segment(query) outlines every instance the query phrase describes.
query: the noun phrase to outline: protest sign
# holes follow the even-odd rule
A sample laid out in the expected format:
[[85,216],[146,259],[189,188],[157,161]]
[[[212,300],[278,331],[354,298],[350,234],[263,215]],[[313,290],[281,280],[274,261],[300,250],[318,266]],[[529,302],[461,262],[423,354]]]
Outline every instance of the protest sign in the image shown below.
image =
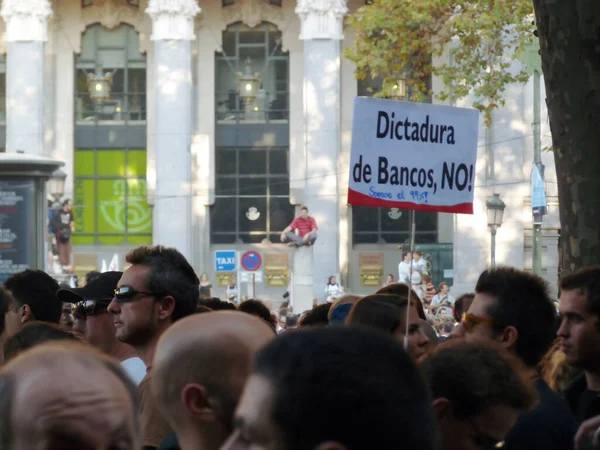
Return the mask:
[[349,177],[348,204],[355,205],[472,214],[478,137],[479,114],[477,110],[427,104],[358,97],[355,101]]

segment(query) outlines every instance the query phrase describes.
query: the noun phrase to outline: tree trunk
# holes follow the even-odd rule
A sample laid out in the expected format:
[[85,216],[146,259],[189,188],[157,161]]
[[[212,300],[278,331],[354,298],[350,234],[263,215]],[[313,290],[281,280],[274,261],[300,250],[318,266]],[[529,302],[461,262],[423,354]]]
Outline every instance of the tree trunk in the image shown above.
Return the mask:
[[539,34],[543,69],[558,184],[561,229],[560,250],[562,254],[561,270],[563,274],[587,265],[600,263],[600,0],[533,0]]

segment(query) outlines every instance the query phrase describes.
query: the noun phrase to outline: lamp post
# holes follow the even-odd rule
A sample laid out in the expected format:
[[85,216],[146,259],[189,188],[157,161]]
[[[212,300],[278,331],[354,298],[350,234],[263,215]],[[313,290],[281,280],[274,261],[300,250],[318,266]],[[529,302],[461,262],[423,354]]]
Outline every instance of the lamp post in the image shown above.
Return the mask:
[[57,203],[64,194],[65,181],[67,176],[67,174],[58,167],[52,174],[48,182],[48,191],[53,198],[54,198]]
[[258,91],[260,87],[261,79],[258,73],[252,73],[252,62],[250,58],[247,58],[245,62],[245,73],[238,73],[238,77],[237,81],[238,85],[238,93],[241,99],[244,100],[247,107],[253,104],[258,95]]
[[486,201],[487,214],[488,226],[491,232],[491,265],[492,269],[495,268],[495,258],[496,236],[497,229],[502,225],[503,215],[506,205],[500,198],[500,194],[494,193],[492,197],[489,197]]
[[407,84],[405,79],[399,79],[390,84],[387,88],[387,97],[391,99],[400,100],[406,99],[407,91]]
[[110,99],[111,91],[113,80],[114,72],[105,73],[100,65],[98,65],[93,73],[87,72],[87,84],[90,97],[96,104],[100,104]]

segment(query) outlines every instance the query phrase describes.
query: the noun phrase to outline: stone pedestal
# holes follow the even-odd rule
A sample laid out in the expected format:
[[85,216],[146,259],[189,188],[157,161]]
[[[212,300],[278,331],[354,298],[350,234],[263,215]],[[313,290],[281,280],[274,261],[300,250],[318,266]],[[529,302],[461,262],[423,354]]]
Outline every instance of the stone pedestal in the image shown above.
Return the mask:
[[293,310],[295,314],[300,314],[305,311],[312,309],[313,301],[313,247],[308,247],[304,246],[296,249],[293,254],[292,269],[292,290],[291,294]]
[[44,151],[44,89],[45,43],[47,39],[47,22],[52,14],[51,6],[48,0],[4,0],[0,12],[7,25],[6,40],[8,45],[7,60],[6,95],[7,101],[6,148],[9,153],[21,151],[27,154],[42,155]]
[[193,24],[193,18],[200,10],[195,0],[151,0],[147,11],[153,20],[153,33],[150,40],[154,41],[155,107],[155,126],[153,136],[156,166],[156,181],[153,229],[153,243],[178,248],[189,260],[192,252],[191,199],[191,136],[193,112],[192,105],[193,94],[191,40],[195,39]]
[[318,238],[314,246],[312,268],[316,276],[313,280],[313,295],[322,300],[328,277],[339,274],[339,259],[338,228],[340,216],[338,200],[338,161],[340,150],[341,117],[340,108],[340,57],[343,17],[347,11],[345,0],[299,0],[296,12],[300,17],[302,26],[300,38],[304,41],[304,141],[307,166],[306,186],[303,200],[319,226]]

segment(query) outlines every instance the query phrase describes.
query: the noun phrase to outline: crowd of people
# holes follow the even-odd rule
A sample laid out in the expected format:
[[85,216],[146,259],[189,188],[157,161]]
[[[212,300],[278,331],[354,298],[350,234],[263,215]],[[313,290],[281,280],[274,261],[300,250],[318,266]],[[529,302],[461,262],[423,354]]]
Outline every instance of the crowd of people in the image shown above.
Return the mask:
[[[94,274],[82,288],[60,287],[53,278],[41,271],[27,270],[8,279],[0,291],[2,362],[0,369],[0,450],[144,449],[225,450],[355,450],[596,449],[600,423],[600,266],[587,267],[560,279],[560,316],[545,282],[537,276],[507,266],[483,271],[473,292],[450,302],[445,288],[427,303],[407,283],[389,283],[366,297],[348,294],[307,311],[293,311],[289,304],[274,312],[258,299],[239,304],[199,294],[211,288],[176,249],[146,245],[128,253],[126,271]],[[440,333],[428,321],[428,313],[435,309],[457,319],[458,326]]]

